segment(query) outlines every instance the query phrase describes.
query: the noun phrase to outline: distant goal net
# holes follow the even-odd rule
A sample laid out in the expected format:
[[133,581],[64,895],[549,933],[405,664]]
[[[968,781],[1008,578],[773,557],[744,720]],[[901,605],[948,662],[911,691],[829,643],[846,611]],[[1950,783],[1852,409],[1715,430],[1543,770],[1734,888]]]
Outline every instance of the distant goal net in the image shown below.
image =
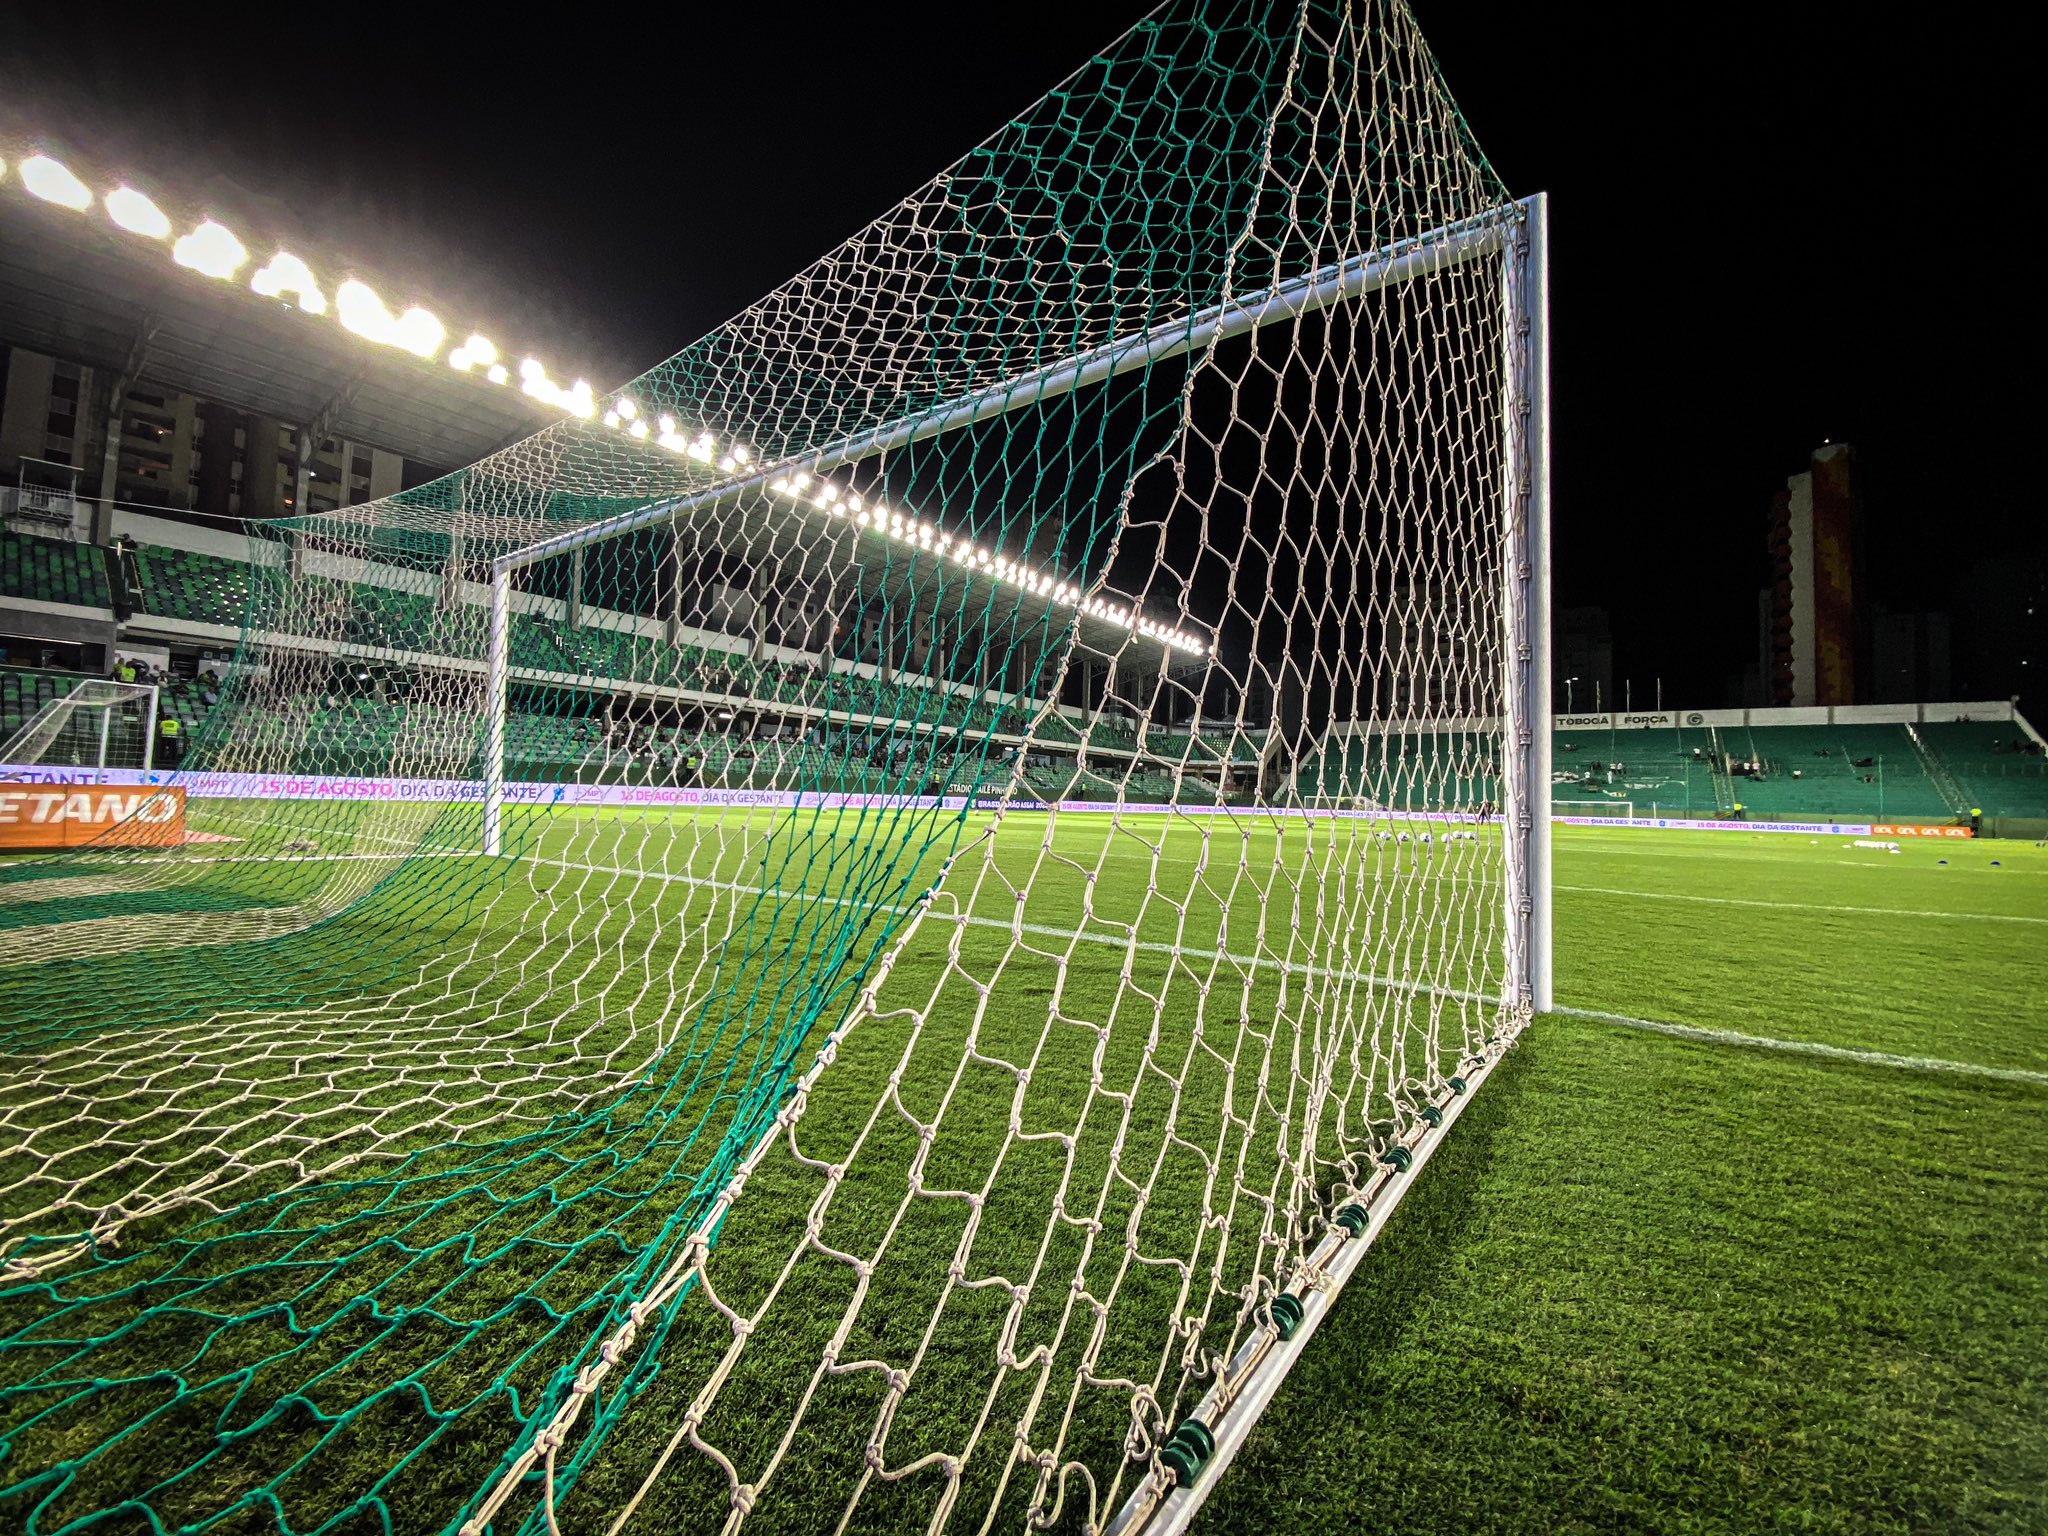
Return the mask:
[[1624,799],[1582,799],[1576,800],[1552,799],[1551,810],[1554,815],[1565,817],[1580,817],[1632,819],[1635,813],[1634,802]]
[[144,770],[153,766],[159,697],[156,685],[103,680],[88,680],[74,685],[68,693],[42,704],[0,743],[0,775],[13,768],[113,769]]
[[[37,1529],[602,1533],[1178,1530],[1351,1269],[1549,991],[1544,205],[1512,198],[1481,155],[1403,5],[1167,5],[942,174],[671,360],[617,389],[513,376],[562,420],[454,475],[391,498],[247,531],[247,633],[188,751],[187,827],[225,847],[1,870],[0,1029],[15,1075],[0,1081],[0,1259],[16,1282],[0,1346],[0,1507],[33,1513]],[[483,337],[452,359],[488,383]]]

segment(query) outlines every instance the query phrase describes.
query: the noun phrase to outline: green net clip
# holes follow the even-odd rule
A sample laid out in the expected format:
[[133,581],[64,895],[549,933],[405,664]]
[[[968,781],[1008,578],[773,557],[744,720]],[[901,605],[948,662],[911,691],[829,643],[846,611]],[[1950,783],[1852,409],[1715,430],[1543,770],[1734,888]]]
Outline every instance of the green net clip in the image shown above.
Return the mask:
[[1343,1207],[1335,1214],[1334,1223],[1355,1238],[1363,1235],[1369,1224],[1369,1215],[1365,1208],[1355,1203]]
[[1174,1472],[1178,1485],[1185,1486],[1190,1484],[1201,1468],[1215,1453],[1215,1441],[1209,1428],[1198,1420],[1190,1418],[1177,1428],[1160,1452],[1160,1460]]
[[1275,1297],[1268,1310],[1270,1320],[1282,1342],[1289,1340],[1297,1330],[1305,1314],[1304,1306],[1300,1299],[1290,1293],[1283,1292]]
[[1462,1096],[1467,1090],[1467,1084],[1461,1076],[1453,1076],[1448,1079],[1448,1084],[1454,1094]]
[[1406,1173],[1412,1167],[1412,1156],[1408,1148],[1397,1144],[1381,1154],[1379,1161],[1400,1173]]
[[1442,1110],[1433,1104],[1422,1106],[1420,1113],[1421,1118],[1433,1127],[1440,1127],[1443,1123],[1444,1116]]

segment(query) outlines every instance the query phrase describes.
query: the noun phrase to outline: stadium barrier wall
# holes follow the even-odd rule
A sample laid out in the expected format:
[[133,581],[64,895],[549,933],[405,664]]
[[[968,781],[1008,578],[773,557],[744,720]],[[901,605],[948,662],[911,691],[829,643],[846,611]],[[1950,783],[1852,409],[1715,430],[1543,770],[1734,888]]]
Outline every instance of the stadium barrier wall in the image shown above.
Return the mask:
[[125,783],[109,784],[115,772],[92,770],[90,781],[0,784],[0,852],[49,851],[88,846],[117,847],[180,846],[187,840],[185,821],[186,792],[182,787],[166,786],[136,770],[127,770]]
[[[1551,714],[1553,731],[1692,729],[1708,727],[1755,727],[1969,722],[2014,723],[2035,740],[2044,740],[2009,701],[1963,702],[1894,705],[1774,707],[1693,710],[1683,709]],[[1384,734],[1396,735],[1424,731],[1446,734],[1493,732],[1500,726],[1496,716],[1348,721],[1331,726],[1333,739]]]
[[[1362,807],[1263,807],[1077,800],[1053,802],[988,794],[904,795],[682,786],[506,781],[505,802],[512,806],[815,809],[919,808],[1177,815],[1259,814],[1305,819],[1381,820],[1466,825],[1496,822],[1499,817],[1472,812],[1418,811]],[[133,787],[177,786],[193,799],[325,800],[464,804],[484,801],[483,781],[246,773],[162,774],[133,769],[82,769],[0,765],[0,780],[51,786],[98,784]],[[1553,824],[1644,829],[1966,839],[1973,833],[1968,826],[1830,821],[1771,822],[1676,818],[1552,815]]]
[[2048,840],[2048,818],[2009,816],[1983,817],[1984,836],[1995,838],[2023,840]]

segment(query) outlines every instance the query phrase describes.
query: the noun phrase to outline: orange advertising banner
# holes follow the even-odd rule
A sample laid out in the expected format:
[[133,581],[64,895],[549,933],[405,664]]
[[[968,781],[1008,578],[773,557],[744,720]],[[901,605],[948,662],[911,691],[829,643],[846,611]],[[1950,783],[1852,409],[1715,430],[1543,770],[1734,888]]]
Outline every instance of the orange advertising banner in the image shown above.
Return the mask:
[[1962,825],[1896,824],[1873,824],[1870,829],[1871,836],[1878,837],[1926,838],[1970,838],[1974,835],[1971,827]]
[[0,852],[61,849],[88,846],[125,847],[177,847],[185,842],[185,790],[173,787],[92,786],[0,783]]

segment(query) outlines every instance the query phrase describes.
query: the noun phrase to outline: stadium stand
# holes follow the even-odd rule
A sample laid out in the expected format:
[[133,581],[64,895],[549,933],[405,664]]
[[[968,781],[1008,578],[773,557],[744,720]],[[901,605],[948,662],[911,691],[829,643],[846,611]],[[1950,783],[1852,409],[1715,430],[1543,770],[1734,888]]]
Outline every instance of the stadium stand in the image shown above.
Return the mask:
[[1737,761],[1759,764],[1754,774],[1736,776],[1735,793],[1750,819],[1942,820],[1956,814],[1927,772],[1903,724],[1853,726],[1748,726],[1724,734]]
[[[951,775],[944,749],[918,739],[963,728],[1019,738],[1034,724],[1042,745],[1081,747],[1084,724],[1029,700],[971,696],[930,678],[785,653],[765,659],[701,644],[665,645],[644,619],[588,608],[582,625],[527,611],[513,618],[510,664],[527,683],[573,685],[590,701],[587,717],[551,704],[513,710],[507,725],[508,768],[516,777],[638,776],[742,787],[900,788]],[[2048,761],[2031,738],[2004,719],[1962,722],[1562,728],[1553,737],[1554,797],[1597,812],[1603,803],[1641,815],[1743,815],[1752,820],[1950,820],[1969,813],[2048,817]],[[300,613],[265,613],[262,578],[245,563],[201,550],[148,541],[134,544],[128,584],[137,615],[239,628],[253,619],[345,647],[476,656],[482,625],[474,602],[447,609],[397,565],[364,581],[300,584]],[[1107,711],[1086,724],[1082,760],[1037,756],[1022,772],[1024,791],[1043,799],[1112,797],[1200,802],[1247,794],[1266,742],[1253,735],[1191,722],[1169,726]],[[1337,736],[1295,766],[1292,792],[1303,804],[1345,800],[1407,811],[1475,810],[1498,800],[1490,740],[1482,734],[1446,731]],[[476,772],[481,747],[473,721],[432,722],[402,700],[328,696],[309,717],[277,724],[277,769],[332,772],[396,748],[422,774]],[[0,529],[0,595],[109,612],[115,600],[104,549]],[[753,741],[656,724],[605,740],[602,701],[635,687],[746,712]],[[0,668],[0,728],[10,731],[76,680],[70,673]],[[172,677],[159,703],[196,739],[208,716],[211,682]],[[792,715],[787,740],[761,733],[782,705],[841,727],[801,735]],[[884,742],[855,734],[868,721],[891,721],[908,733]]]
[[1357,733],[1334,739],[1304,759],[1295,776],[1296,794],[1308,804],[1345,802],[1405,811],[1476,811],[1499,801],[1498,774],[1490,758],[1495,749],[1491,738],[1478,732],[1448,730],[1441,733]]
[[141,545],[135,548],[135,561],[142,587],[134,596],[138,611],[156,616],[239,628],[248,616],[252,586],[251,570],[247,565],[196,551]]
[[2001,816],[2048,817],[2048,758],[2037,743],[2008,721],[1961,721],[1925,724],[1917,728],[1928,749],[1952,777],[1971,807]]
[[0,528],[0,594],[38,601],[101,609],[111,608],[112,594],[102,549],[92,545],[28,535]]
[[76,675],[32,669],[0,668],[0,740],[10,737],[43,706],[65,696],[80,679]]

